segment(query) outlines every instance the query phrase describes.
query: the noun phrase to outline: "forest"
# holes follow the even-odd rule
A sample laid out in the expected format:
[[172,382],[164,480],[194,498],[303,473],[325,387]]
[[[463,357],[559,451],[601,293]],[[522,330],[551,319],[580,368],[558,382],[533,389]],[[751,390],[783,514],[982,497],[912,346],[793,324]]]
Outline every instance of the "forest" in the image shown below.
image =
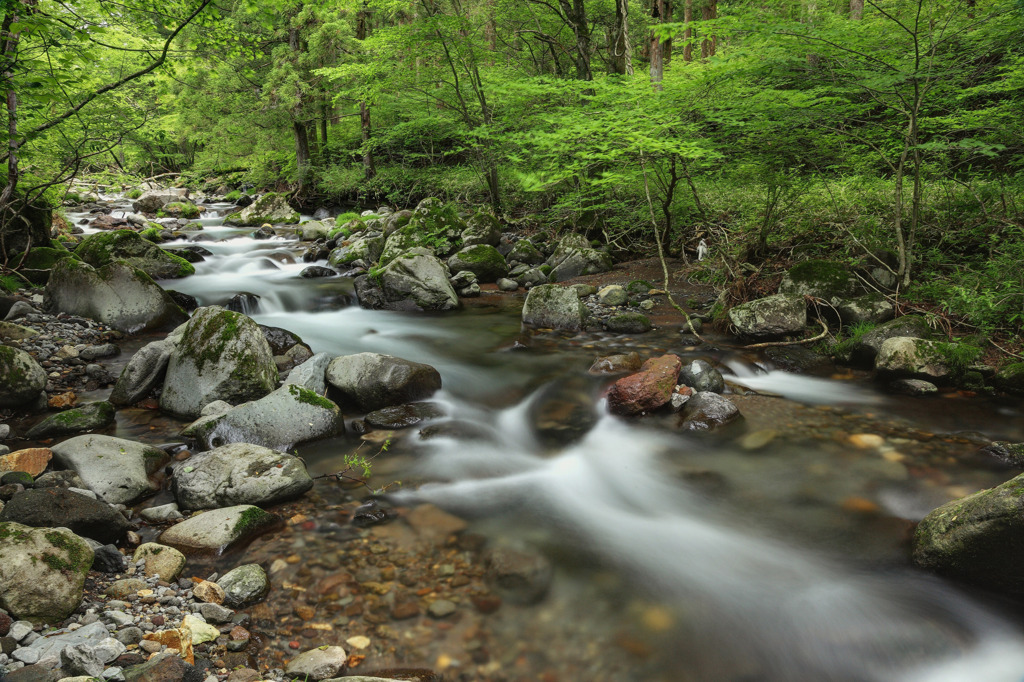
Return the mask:
[[[72,181],[86,179],[131,187],[157,176],[203,191],[235,197],[266,190],[287,191],[296,207],[409,207],[426,197],[491,208],[502,221],[521,230],[575,231],[604,244],[620,259],[663,253],[691,262],[688,276],[727,291],[735,303],[770,289],[791,262],[815,256],[855,262],[890,253],[901,305],[937,313],[963,333],[998,339],[1014,348],[1024,317],[1024,52],[1024,5],[1018,0],[889,0],[733,2],[710,0],[309,0],[78,1],[8,0],[4,8],[2,53],[4,78],[2,232],[6,272],[16,269],[33,208],[58,208],[75,199]],[[695,262],[702,240],[709,257]]]

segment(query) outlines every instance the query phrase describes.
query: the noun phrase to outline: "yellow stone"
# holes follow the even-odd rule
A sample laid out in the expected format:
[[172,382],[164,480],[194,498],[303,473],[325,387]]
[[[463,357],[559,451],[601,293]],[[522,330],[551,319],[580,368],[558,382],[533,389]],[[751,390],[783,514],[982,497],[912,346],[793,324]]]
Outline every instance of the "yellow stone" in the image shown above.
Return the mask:
[[856,447],[862,449],[879,448],[885,444],[885,439],[881,436],[874,434],[860,433],[862,434],[851,434],[848,438],[849,442]]

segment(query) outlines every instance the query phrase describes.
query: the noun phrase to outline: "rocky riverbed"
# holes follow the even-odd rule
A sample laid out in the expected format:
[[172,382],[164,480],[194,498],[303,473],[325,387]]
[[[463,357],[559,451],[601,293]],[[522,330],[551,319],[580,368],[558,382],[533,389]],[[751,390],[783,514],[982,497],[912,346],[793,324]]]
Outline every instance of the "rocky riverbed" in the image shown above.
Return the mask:
[[[181,264],[132,236],[87,235],[75,257],[59,254],[44,296],[29,290],[1,304],[9,378],[0,389],[0,472],[1,663],[10,679],[234,680],[355,677],[414,680],[800,679],[821,668],[796,645],[821,636],[810,611],[775,612],[803,587],[850,579],[859,597],[834,605],[842,623],[881,632],[892,622],[912,641],[922,618],[914,606],[891,612],[884,587],[867,585],[782,542],[897,568],[905,563],[908,532],[932,507],[1013,476],[1021,433],[1011,375],[979,364],[971,368],[991,396],[979,399],[928,346],[886,354],[878,378],[927,382],[934,397],[894,399],[872,388],[868,369],[848,369],[799,346],[770,347],[755,354],[713,328],[715,294],[672,277],[666,293],[656,261],[612,265],[603,252],[578,239],[525,240],[487,219],[428,203],[409,211],[379,210],[334,235],[325,221],[253,230],[167,218],[154,227],[145,216],[91,218],[95,229],[129,228],[189,256],[196,273],[154,284],[147,269],[178,276]],[[779,309],[734,315],[736,331],[747,338],[804,332],[807,310],[794,296],[824,297],[799,276]],[[930,332],[905,321],[848,352],[876,357],[890,338],[924,339]],[[879,642],[875,664],[884,680],[921,662]],[[984,586],[992,576],[958,569],[960,557],[931,551],[929,567]],[[259,210],[294,213],[277,197],[229,219],[259,227]],[[418,244],[410,223],[451,240],[446,253]],[[908,604],[947,598],[897,577]],[[760,635],[731,620],[734,610],[753,623],[773,622],[778,638]],[[271,308],[277,294],[261,280],[286,287],[295,310]],[[746,598],[732,576],[759,565]],[[865,666],[853,652],[836,651],[832,665]],[[970,640],[975,626],[967,616],[948,627]],[[669,303],[668,294],[687,303],[691,324]],[[425,319],[415,308],[464,309]],[[139,201],[139,212],[180,195]],[[731,540],[737,515],[744,539]]]

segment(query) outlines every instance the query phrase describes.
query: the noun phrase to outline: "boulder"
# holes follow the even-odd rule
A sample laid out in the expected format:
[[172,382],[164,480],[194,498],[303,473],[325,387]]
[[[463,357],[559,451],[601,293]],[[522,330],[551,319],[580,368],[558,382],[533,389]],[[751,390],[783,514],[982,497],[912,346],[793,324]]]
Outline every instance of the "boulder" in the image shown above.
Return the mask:
[[367,352],[335,358],[329,365],[326,372],[326,380],[340,395],[342,403],[353,405],[363,412],[367,412],[394,405],[399,405],[425,399],[441,388],[441,377],[436,369],[428,365],[386,355]]
[[88,264],[98,268],[118,260],[124,261],[145,272],[154,279],[178,278],[194,274],[195,270],[194,266],[183,258],[173,254],[148,241],[132,230],[116,230],[110,232],[98,233],[86,236],[76,250],[75,255]]
[[913,538],[913,561],[919,567],[953,578],[1017,597],[1024,596],[1024,573],[1020,569],[1024,556],[1024,489],[1024,474],[994,488],[981,491],[958,500],[951,501],[930,512],[919,524]]
[[324,395],[326,391],[326,370],[333,357],[326,353],[318,353],[294,368],[288,374],[284,384],[293,384],[309,390],[319,395]]
[[76,472],[85,484],[105,501],[111,504],[129,504],[155,492],[155,487],[151,485],[148,476],[156,471],[167,456],[163,450],[132,441],[103,435],[81,435],[52,446],[54,457],[61,465]]
[[801,296],[788,294],[777,294],[733,307],[729,312],[730,321],[741,337],[759,339],[799,333],[805,328],[807,320],[805,299]]
[[384,247],[385,238],[380,235],[373,236],[361,235],[346,241],[331,251],[328,260],[329,264],[334,267],[342,267],[347,266],[360,259],[367,264],[376,262],[380,257]]
[[0,408],[23,407],[34,402],[46,386],[46,374],[36,361],[28,353],[10,346],[0,345]]
[[628,292],[620,285],[608,285],[597,291],[598,301],[601,305],[608,306],[619,306],[624,305],[628,302],[629,298]]
[[583,275],[595,274],[611,270],[613,266],[611,256],[604,252],[591,248],[589,243],[582,235],[570,234],[562,238],[551,257],[547,260],[547,264],[552,268],[551,281],[557,282]]
[[260,226],[264,224],[293,224],[298,223],[300,216],[288,203],[284,195],[276,193],[269,193],[262,196],[246,207],[240,213],[231,215],[230,223],[241,226]]
[[318,239],[326,239],[334,226],[330,224],[327,224],[318,220],[303,222],[296,231],[301,240],[306,241],[314,241]]
[[304,387],[289,383],[260,399],[242,404],[216,416],[202,417],[183,431],[183,435],[194,438],[205,448],[216,447],[230,443],[249,443],[285,451],[298,443],[334,436],[344,430],[344,424],[338,406],[326,398]]
[[800,296],[811,296],[829,301],[834,298],[849,298],[860,292],[860,285],[855,275],[842,264],[824,260],[807,260],[793,266],[783,277],[778,290],[779,294],[790,294]]
[[36,639],[28,646],[39,655],[39,660],[52,659],[59,659],[61,652],[69,646],[87,644],[95,646],[106,640],[110,635],[105,624],[99,621],[83,626],[76,630],[60,634],[54,634]]
[[724,378],[720,372],[706,360],[696,359],[683,365],[679,375],[679,382],[691,388],[697,392],[704,392],[721,393],[725,388]]
[[244,564],[229,571],[216,582],[224,590],[225,596],[224,603],[233,608],[243,608],[259,601],[269,592],[270,582],[264,570],[257,564]]
[[383,408],[369,413],[363,419],[368,426],[379,429],[394,430],[422,425],[428,421],[435,420],[446,416],[444,409],[436,403],[422,402]]
[[669,354],[647,360],[641,367],[641,372],[620,379],[614,383],[607,395],[608,408],[612,413],[622,415],[633,415],[654,410],[668,403],[675,388],[682,365],[682,361],[676,355]]
[[298,457],[256,445],[235,442],[192,457],[183,464],[175,468],[171,485],[180,506],[185,509],[209,509],[244,504],[267,505],[299,497],[313,487],[313,482],[306,470],[304,463]]
[[270,347],[258,325],[246,316],[217,307],[207,307],[198,309],[183,331],[181,340],[170,356],[160,402],[161,409],[186,418],[197,418],[203,406],[215,400],[223,400],[235,404],[265,396],[276,387],[278,374]]
[[863,257],[859,265],[859,269],[875,286],[884,291],[895,291],[899,281],[897,274],[899,267],[899,258],[896,253],[885,249],[875,249],[870,254]]
[[100,401],[82,405],[47,417],[32,427],[26,434],[27,438],[34,440],[61,436],[104,428],[114,422],[115,416],[115,408],[110,402]]
[[34,528],[11,522],[2,522],[0,526],[0,606],[15,618],[38,622],[54,622],[63,620],[81,604],[85,578],[93,560],[93,551],[84,540],[65,528]]
[[220,553],[232,546],[249,540],[279,524],[281,520],[278,516],[249,505],[241,505],[202,512],[165,530],[159,537],[159,542],[187,551],[192,551]]
[[881,378],[906,378],[923,379],[929,381],[948,379],[952,373],[946,355],[941,352],[938,343],[929,340],[910,337],[892,337],[882,343],[875,361],[875,369]]
[[170,190],[159,190],[156,189],[143,192],[132,204],[133,212],[154,213],[161,209],[168,203],[179,201],[181,198],[178,193]]
[[118,405],[131,405],[147,397],[158,385],[162,385],[171,355],[178,342],[164,339],[149,343],[133,355],[122,371],[109,397],[109,402]]
[[716,393],[708,392],[695,392],[686,403],[685,417],[682,421],[682,428],[692,431],[700,431],[709,430],[732,422],[741,417],[739,410],[729,399]]
[[380,284],[385,300],[390,303],[406,303],[422,310],[456,310],[460,305],[457,295],[450,283],[448,271],[443,263],[428,250],[421,248],[413,248],[393,258],[380,272]]
[[895,337],[910,337],[926,339],[931,337],[933,333],[926,320],[923,316],[915,315],[907,315],[881,324],[854,340],[851,346],[851,360],[859,364],[869,365],[873,364],[883,342],[887,339]]
[[1000,369],[994,377],[994,382],[997,387],[1002,390],[1015,395],[1024,395],[1024,362],[1019,362],[1009,364]]
[[146,273],[123,262],[112,262],[98,269],[74,259],[63,259],[56,264],[46,286],[46,296],[53,311],[88,317],[126,333],[135,333],[146,330],[158,330],[178,325],[187,319],[187,315],[162,288],[153,281]]
[[458,216],[453,206],[443,204],[436,199],[429,198],[420,202],[405,226],[400,227],[389,233],[387,228],[399,213],[389,217],[385,222],[385,234],[389,235],[386,240],[379,260],[381,265],[386,265],[401,254],[416,247],[427,248],[439,256],[445,257],[461,246],[461,235],[467,226]]
[[634,352],[626,354],[619,354],[601,357],[596,359],[587,372],[594,375],[611,374],[632,373],[640,370],[642,362],[638,353]]
[[494,247],[499,245],[501,237],[501,227],[497,218],[492,214],[482,211],[471,216],[466,222],[467,227],[461,234],[461,240],[464,247],[479,245],[488,245]]
[[124,539],[129,527],[128,521],[108,504],[62,488],[28,489],[16,494],[0,511],[0,522],[11,522],[38,528],[67,528],[77,535],[95,540],[103,544],[115,543]]
[[451,272],[469,271],[476,275],[479,282],[492,283],[506,276],[508,269],[505,260],[495,247],[488,244],[477,244],[460,249],[448,259],[448,266]]
[[644,333],[652,330],[652,324],[649,318],[644,314],[637,312],[625,312],[613,315],[605,321],[605,325],[608,331],[615,333],[634,334]]
[[506,257],[507,262],[517,262],[529,265],[538,265],[544,262],[544,255],[528,240],[522,239],[518,240]]
[[573,330],[583,329],[587,316],[587,310],[573,289],[550,284],[535,286],[530,290],[523,307],[522,318],[523,324],[536,327]]
[[878,324],[892,319],[895,313],[894,305],[883,295],[878,293],[869,293],[862,296],[850,298],[837,298],[832,301],[832,306],[838,313],[843,325],[853,325],[861,323],[869,323]]
[[52,457],[52,451],[47,448],[26,448],[9,453],[0,456],[0,474],[12,471],[18,471],[27,473],[33,477],[38,476],[44,472]]

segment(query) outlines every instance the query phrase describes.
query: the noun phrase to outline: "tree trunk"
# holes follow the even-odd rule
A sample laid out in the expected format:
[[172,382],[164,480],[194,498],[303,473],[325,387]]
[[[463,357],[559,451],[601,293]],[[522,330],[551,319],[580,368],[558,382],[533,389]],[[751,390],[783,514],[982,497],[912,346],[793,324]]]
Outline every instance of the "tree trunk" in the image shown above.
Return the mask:
[[[717,37],[713,35],[707,37],[703,40],[701,45],[702,51],[702,58],[706,59],[715,55],[717,44]],[[707,21],[717,18],[717,0],[711,0],[701,8],[702,16],[702,20]]]
[[328,126],[329,110],[328,105],[324,104],[322,107],[322,114],[319,121],[320,135],[320,144],[323,163],[327,163],[330,161],[329,156],[330,156],[328,148]]
[[306,171],[309,165],[310,157],[309,143],[307,133],[307,129],[305,123],[296,120],[293,124],[296,152],[296,163],[300,180],[300,188],[304,182]]
[[376,174],[374,162],[370,145],[371,131],[371,122],[370,113],[365,101],[360,101],[360,117],[363,147],[363,158],[364,176],[366,180],[372,179]]
[[590,63],[590,37],[586,14],[586,9],[583,0],[572,0],[572,4],[567,0],[559,0],[559,5],[565,18],[573,32],[575,38],[576,52],[576,69],[577,79],[588,81],[592,80],[592,75]]
[[850,0],[849,5],[849,18],[852,20],[861,20],[863,16],[864,0]]
[[[655,31],[652,30],[650,36],[650,77],[652,85],[656,90],[661,90],[664,70],[664,55],[662,42]],[[652,13],[653,23],[660,23],[665,13],[666,0],[653,0],[652,7]]]
[[685,0],[684,5],[684,23],[687,27],[683,32],[684,39],[683,58],[686,63],[692,61],[692,45],[693,31],[690,25],[693,19],[693,0]]
[[613,73],[624,75],[633,75],[632,56],[632,48],[629,38],[628,7],[628,0],[616,0],[616,14],[611,43],[611,61]]
[[307,139],[309,148],[310,158],[313,160],[320,160],[320,152],[316,124],[314,121],[307,124]]

